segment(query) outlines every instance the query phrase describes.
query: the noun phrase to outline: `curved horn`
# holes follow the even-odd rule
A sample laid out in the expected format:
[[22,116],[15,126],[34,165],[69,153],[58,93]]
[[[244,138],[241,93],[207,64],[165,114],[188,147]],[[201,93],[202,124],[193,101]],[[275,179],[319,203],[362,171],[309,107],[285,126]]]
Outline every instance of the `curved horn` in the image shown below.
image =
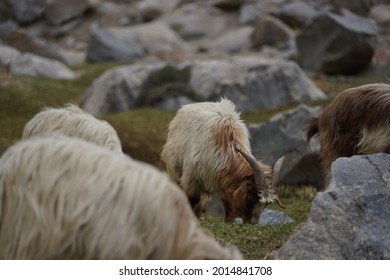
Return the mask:
[[238,148],[236,147],[234,148],[244,157],[251,167],[253,171],[255,183],[256,185],[263,186],[265,185],[265,180],[263,172],[260,167],[256,160],[252,157],[254,156],[249,155]]
[[275,164],[273,169],[272,186],[275,190],[276,188],[279,177],[279,174],[282,166],[284,162],[285,157],[284,155],[278,159]]

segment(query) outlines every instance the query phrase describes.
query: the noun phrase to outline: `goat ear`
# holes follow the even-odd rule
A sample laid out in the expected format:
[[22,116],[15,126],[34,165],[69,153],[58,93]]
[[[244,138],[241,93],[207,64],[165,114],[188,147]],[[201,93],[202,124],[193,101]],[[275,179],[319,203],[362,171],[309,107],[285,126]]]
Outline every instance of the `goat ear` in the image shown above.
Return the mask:
[[242,184],[240,187],[233,192],[233,209],[237,209],[242,207],[240,206],[243,205],[245,203],[247,195],[247,190],[246,186]]

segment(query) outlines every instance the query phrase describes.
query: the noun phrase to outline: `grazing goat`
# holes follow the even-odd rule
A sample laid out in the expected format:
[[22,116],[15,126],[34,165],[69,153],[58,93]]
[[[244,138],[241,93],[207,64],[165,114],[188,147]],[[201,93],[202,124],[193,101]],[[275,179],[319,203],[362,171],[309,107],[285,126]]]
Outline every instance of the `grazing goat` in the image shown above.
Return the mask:
[[57,134],[33,138],[19,142],[7,150],[0,160],[0,259],[229,259],[241,258],[239,251],[233,247],[223,247],[213,238],[202,231],[184,193],[170,180],[166,174],[149,165],[134,160],[128,157],[86,141]]
[[308,144],[313,136],[319,135],[320,150],[319,153],[322,163],[325,185],[328,183],[330,175],[330,168],[333,161],[340,157],[349,157],[353,155],[366,154],[381,152],[390,153],[390,85],[377,83],[378,84],[370,84],[348,89],[339,94],[324,110],[319,116],[312,119],[308,124],[305,129]]
[[85,112],[77,106],[72,104],[69,104],[63,108],[46,108],[34,116],[24,127],[23,136],[24,139],[49,133],[57,133],[72,137],[79,138],[100,145],[117,152],[122,152],[121,142],[114,128],[107,121],[99,120]]
[[201,216],[206,202],[213,193],[220,194],[225,213],[225,221],[248,222],[257,223],[261,213],[268,204],[276,201],[283,209],[284,207],[276,192],[276,185],[283,158],[276,162],[273,173],[270,167],[256,160],[251,154],[248,130],[240,118],[233,103],[227,99],[221,99],[220,102],[203,102],[186,105],[181,108],[168,126],[167,137],[161,156],[166,165],[167,171],[173,181],[177,183],[184,189],[197,216]]

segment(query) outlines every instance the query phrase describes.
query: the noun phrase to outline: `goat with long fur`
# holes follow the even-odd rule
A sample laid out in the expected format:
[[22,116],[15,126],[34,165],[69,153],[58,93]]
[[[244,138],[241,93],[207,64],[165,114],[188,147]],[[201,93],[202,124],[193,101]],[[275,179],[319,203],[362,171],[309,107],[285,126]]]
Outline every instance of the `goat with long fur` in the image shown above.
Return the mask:
[[107,122],[103,120],[99,120],[87,113],[77,106],[73,104],[68,104],[62,108],[46,108],[34,116],[24,127],[23,136],[24,139],[46,134],[57,133],[72,137],[79,138],[100,145],[117,152],[122,152],[121,142],[114,128]]
[[0,259],[229,259],[241,258],[241,254],[233,247],[223,247],[213,238],[202,231],[184,193],[170,180],[166,174],[149,165],[142,163],[89,142],[60,135],[38,137],[22,141],[9,148],[3,155],[0,161]]
[[375,83],[352,88],[346,90],[337,95],[333,101],[327,106],[319,116],[312,118],[305,129],[308,143],[314,136],[318,135],[319,139],[320,149],[319,153],[322,163],[325,185],[329,180],[331,165],[333,161],[340,157],[349,157],[353,155],[377,153],[380,152],[390,153],[390,85],[387,84]]
[[268,204],[276,201],[280,206],[284,207],[276,192],[277,179],[283,158],[275,164],[274,171],[268,166],[257,160],[251,154],[248,131],[233,103],[227,99],[222,99],[218,102],[203,102],[185,105],[177,113],[175,117],[169,124],[166,141],[161,156],[166,165],[167,171],[173,181],[180,185],[186,193],[197,216],[201,217],[205,204],[212,194],[216,193],[220,195],[224,208],[226,221],[249,222],[257,222],[262,211]]

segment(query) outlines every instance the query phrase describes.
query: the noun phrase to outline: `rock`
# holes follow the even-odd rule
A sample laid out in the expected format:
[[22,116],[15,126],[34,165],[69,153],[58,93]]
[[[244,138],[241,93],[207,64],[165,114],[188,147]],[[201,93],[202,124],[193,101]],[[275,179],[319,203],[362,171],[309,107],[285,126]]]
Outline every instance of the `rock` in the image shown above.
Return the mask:
[[[134,68],[122,68],[111,70],[98,78],[89,89],[86,98],[85,105],[90,113],[97,115],[144,106],[161,106],[165,108],[169,105],[170,110],[177,110],[181,104],[187,104],[191,99],[192,102],[217,100],[222,96],[230,98],[241,112],[261,108],[266,108],[294,102],[324,98],[325,96],[304,74],[296,64],[292,62],[266,63],[258,58],[250,57],[248,58],[233,58],[229,60],[209,60],[185,61],[179,64],[171,65],[161,63],[153,64],[141,64]],[[99,102],[91,101],[98,97]],[[125,76],[133,76],[130,80]]]
[[140,64],[132,66],[120,67],[108,70],[97,79],[93,83],[87,90],[82,102],[81,107],[92,115],[99,116],[110,113],[128,110],[136,107],[140,92],[142,91],[144,82],[150,73],[163,67],[162,63],[157,63],[155,64],[147,64],[149,65]]
[[253,31],[253,26],[246,26],[235,30],[229,31],[223,34],[215,39],[208,45],[207,49],[214,51],[220,51],[230,53],[238,53],[250,50],[251,42],[250,37]]
[[251,145],[253,155],[258,159],[272,166],[281,156],[286,155],[285,160],[279,176],[279,183],[291,186],[307,185],[322,186],[322,173],[319,159],[316,151],[318,147],[314,145],[308,148],[305,135],[302,130],[310,118],[317,116],[322,110],[320,107],[309,107],[305,105],[301,105],[296,108],[277,114],[268,121],[258,124],[251,124],[248,129],[251,136]]
[[98,5],[96,9],[96,13],[99,19],[99,25],[103,28],[121,26],[129,26],[139,24],[143,22],[142,16],[140,12],[136,7],[124,4],[114,3],[105,1]]
[[359,0],[349,1],[351,0],[322,0],[322,2],[326,2],[325,3],[330,5],[334,10],[338,10],[343,8],[347,9],[355,14],[363,17],[367,17],[370,11],[371,3],[375,1]]
[[265,45],[277,47],[283,49],[290,49],[294,47],[295,40],[295,34],[293,30],[280,20],[274,17],[270,16],[265,16],[260,19],[256,24],[254,28],[253,32],[251,36],[252,48],[259,48]]
[[239,12],[238,20],[240,24],[254,24],[264,16],[267,14],[263,11],[261,6],[256,4],[257,3],[249,3],[241,6]]
[[41,17],[45,9],[47,0],[7,0],[8,3],[10,8],[11,14],[12,14],[14,19],[19,23],[24,24],[30,23],[36,20],[40,17]]
[[85,63],[86,61],[86,56],[85,52],[76,51],[72,50],[60,50],[62,57],[63,57],[66,64],[67,65],[72,67],[79,66]]
[[26,53],[16,57],[11,63],[10,69],[11,73],[31,76],[40,77],[46,77],[59,80],[71,80],[76,78],[76,74],[61,62],[55,60],[41,57],[34,54]]
[[363,71],[369,66],[374,53],[377,40],[377,33],[378,29],[376,24],[372,19],[364,18],[354,15],[344,10],[341,15],[328,12],[323,12],[308,25],[303,30],[296,38],[297,46],[303,68],[312,71],[320,71],[329,74],[353,75]]
[[50,24],[55,25],[59,25],[69,21],[80,16],[85,13],[89,9],[89,5],[87,0],[49,0],[47,4],[45,11],[45,15],[46,19]]
[[172,111],[177,111],[183,105],[191,103],[195,101],[202,101],[202,99],[188,84],[191,73],[191,68],[188,64],[174,65],[168,65],[150,72],[143,84],[142,92],[139,97],[137,102],[139,107],[155,107]]
[[[257,225],[264,226],[270,226],[286,224],[292,223],[295,221],[289,216],[283,212],[266,208],[261,214]],[[208,214],[215,216],[224,217],[224,211],[220,197],[217,195],[213,195],[212,199],[210,203],[206,204],[205,209]],[[242,218],[238,218],[241,220],[236,220],[236,223],[243,223]]]
[[271,226],[285,224],[293,223],[294,221],[292,218],[285,213],[280,211],[269,209],[266,208],[261,214],[259,220],[258,224],[262,226]]
[[21,52],[14,48],[8,46],[2,45],[0,45],[0,65],[3,67],[8,67],[17,57],[21,55]]
[[268,15],[276,15],[281,6],[287,2],[284,0],[256,0],[252,1],[246,1],[240,8],[238,16],[238,20],[240,24],[248,24],[253,25],[264,16]]
[[389,237],[390,227],[390,182],[390,154],[374,154],[373,155],[355,156],[348,158],[339,158],[332,164],[331,181],[326,191],[318,193],[313,202],[307,223],[292,237],[283,245],[275,255],[276,259],[310,259],[315,260],[330,259],[334,260],[343,259],[357,260],[374,259],[390,259],[390,241]]
[[4,41],[8,36],[9,35],[14,32],[17,31],[18,27],[18,24],[11,20],[8,20],[8,21],[0,23],[0,39]]
[[17,49],[22,52],[27,52],[35,54],[39,56],[51,59],[60,60],[58,61],[64,62],[64,58],[62,57],[60,53],[54,45],[50,42],[38,37],[30,35],[31,34],[21,31],[16,31],[11,33],[7,36],[5,41],[8,45],[13,47]]
[[181,0],[143,0],[143,1],[138,2],[137,7],[144,21],[151,21],[157,18],[174,10],[180,4]]
[[161,102],[157,103],[155,107],[157,108],[166,110],[171,111],[176,111],[180,109],[183,106],[187,104],[194,103],[192,102],[194,101],[186,96],[182,96],[180,95],[176,97],[170,97],[164,98]]
[[286,23],[289,27],[294,28],[301,28],[310,22],[318,15],[318,11],[310,5],[304,2],[300,1],[288,3],[280,8],[276,16]]
[[187,52],[189,49],[188,45],[179,37],[177,33],[172,30],[168,25],[161,22],[153,22],[151,23],[142,24],[132,27],[123,27],[113,28],[107,29],[113,32],[116,36],[124,38],[129,38],[141,46],[147,54],[153,54],[170,53],[178,51]]
[[[232,100],[241,112],[258,109],[271,108],[286,104],[294,103],[309,100],[316,100],[325,98],[325,94],[307,77],[297,64],[285,61],[271,62],[264,61],[255,58],[246,60],[237,58],[230,62],[221,62],[217,64],[212,61],[206,61],[199,65],[195,64],[193,70],[191,80],[191,84],[193,88],[198,90],[208,100],[214,101],[223,96]],[[202,66],[206,69],[196,69]],[[214,66],[208,70],[205,66],[207,67]]]
[[370,11],[370,17],[376,21],[376,22],[384,33],[390,34],[389,27],[390,29],[390,5],[375,5]]
[[128,63],[145,56],[143,48],[140,44],[136,43],[134,39],[130,36],[122,36],[109,29],[101,29],[95,26],[92,26],[90,34],[90,38],[86,57],[88,61],[109,61],[126,62]]
[[223,15],[218,9],[205,5],[195,3],[182,6],[170,14],[163,17],[161,20],[167,24],[183,38],[188,40],[191,39],[198,39],[204,37],[210,37],[218,35],[226,28],[227,22],[226,18]]
[[242,69],[240,65],[235,66],[231,61],[225,60],[210,59],[208,60],[199,60],[195,61],[192,65],[191,77],[189,82],[191,87],[197,90],[198,93],[206,100],[216,91],[221,83],[228,82],[234,79],[239,76]]
[[48,38],[58,38],[66,36],[73,30],[77,28],[78,26],[82,24],[82,19],[80,18],[74,18],[74,19],[67,21],[67,22],[60,25],[47,25],[43,28],[42,33],[43,37]]

